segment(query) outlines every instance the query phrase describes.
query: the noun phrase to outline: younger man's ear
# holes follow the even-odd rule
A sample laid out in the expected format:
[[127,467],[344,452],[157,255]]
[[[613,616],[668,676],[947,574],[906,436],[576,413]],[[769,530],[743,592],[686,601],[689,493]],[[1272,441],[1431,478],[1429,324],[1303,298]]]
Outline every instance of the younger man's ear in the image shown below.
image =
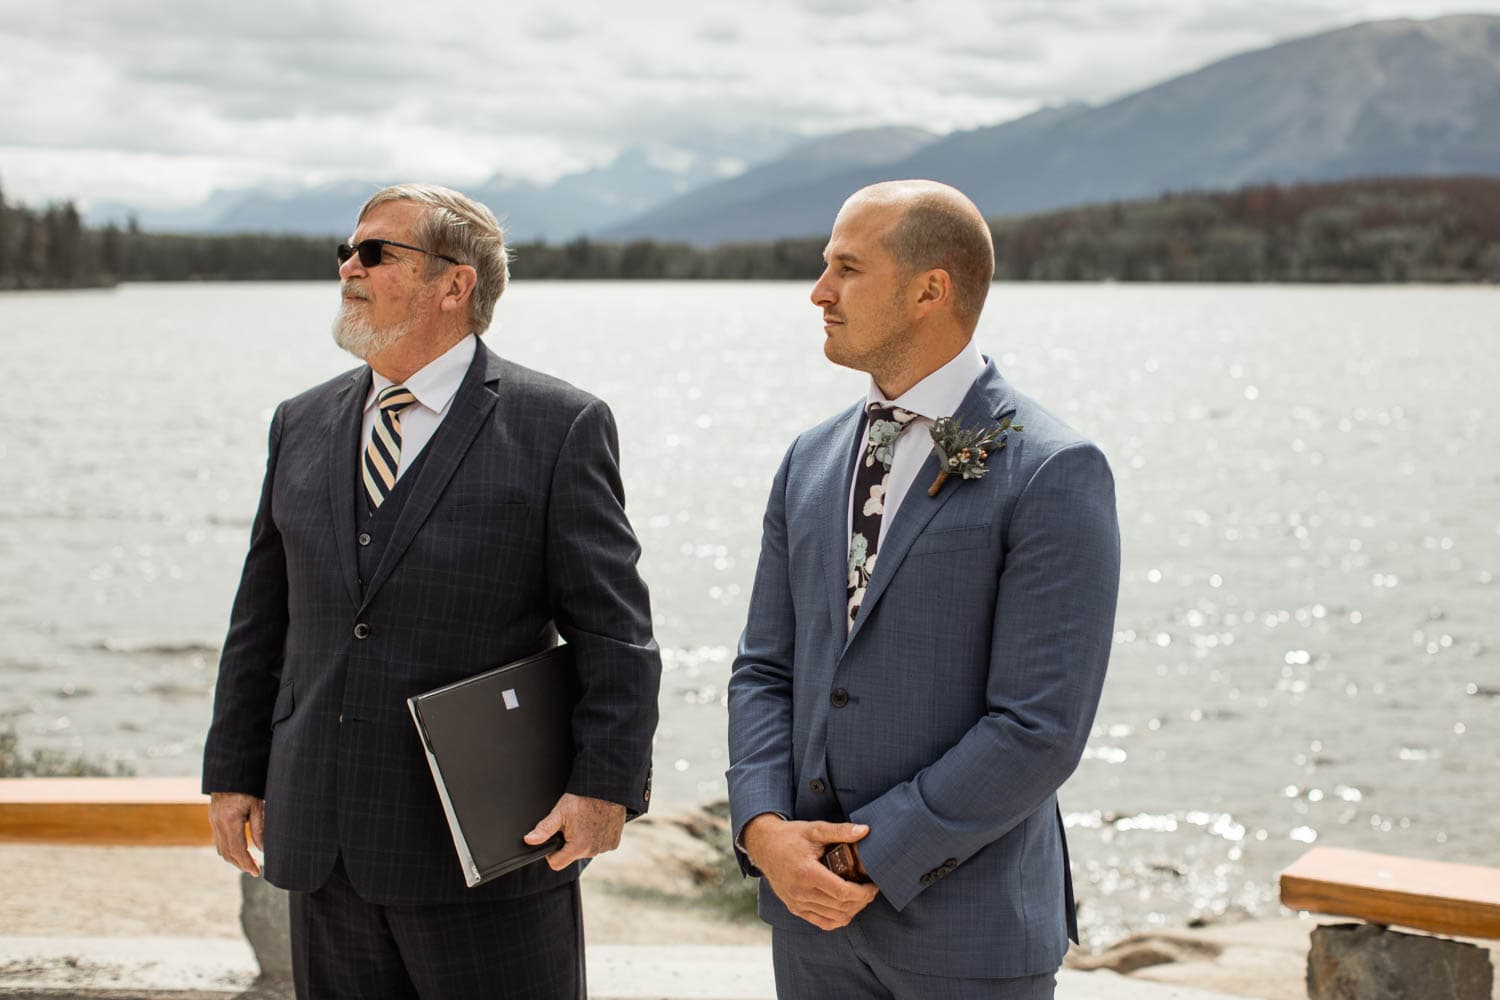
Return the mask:
[[925,312],[950,300],[953,293],[951,277],[945,269],[930,269],[918,275],[919,283],[917,305]]

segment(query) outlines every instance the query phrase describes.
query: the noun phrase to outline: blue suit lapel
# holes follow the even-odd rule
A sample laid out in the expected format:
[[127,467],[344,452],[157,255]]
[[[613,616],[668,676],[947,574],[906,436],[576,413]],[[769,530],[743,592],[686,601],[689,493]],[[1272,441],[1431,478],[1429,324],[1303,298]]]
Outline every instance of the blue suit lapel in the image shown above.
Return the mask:
[[340,566],[352,603],[358,606],[361,602],[357,560],[355,517],[363,405],[368,396],[372,381],[369,367],[365,367],[354,374],[336,394],[337,401],[328,441],[329,453],[328,463],[331,511]]
[[[933,498],[926,494],[939,471],[936,454],[929,454],[901,503],[895,518],[879,547],[875,570],[868,585],[865,597],[848,636],[850,642],[867,619],[914,542],[936,514],[963,487],[962,480],[952,480]],[[977,378],[954,415],[963,426],[990,425],[1015,408],[1010,387],[999,374],[992,361],[987,361],[987,367]]]
[[495,406],[497,394],[488,384],[499,381],[502,362],[480,342],[476,349],[475,356],[453,400],[451,408],[424,449],[425,456],[414,472],[418,477],[398,517],[389,542],[364,592],[364,604],[368,604],[389,576],[419,529],[430,515],[476,435]]

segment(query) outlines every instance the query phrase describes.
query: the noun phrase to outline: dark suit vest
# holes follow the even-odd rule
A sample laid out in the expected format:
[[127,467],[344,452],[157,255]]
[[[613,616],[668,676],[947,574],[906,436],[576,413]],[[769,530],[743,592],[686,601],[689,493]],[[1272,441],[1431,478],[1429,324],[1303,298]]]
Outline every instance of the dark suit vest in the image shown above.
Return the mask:
[[358,526],[356,549],[360,589],[363,594],[367,581],[372,579],[379,565],[425,459],[442,428],[440,423],[433,437],[408,467],[401,472],[393,489],[378,509],[371,512],[362,477],[356,485],[355,509],[355,522]]

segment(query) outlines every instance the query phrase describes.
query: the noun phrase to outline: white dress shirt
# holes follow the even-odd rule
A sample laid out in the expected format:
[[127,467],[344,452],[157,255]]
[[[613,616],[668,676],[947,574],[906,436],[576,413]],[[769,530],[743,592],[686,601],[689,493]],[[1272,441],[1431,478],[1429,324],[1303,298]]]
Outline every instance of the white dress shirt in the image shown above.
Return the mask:
[[[872,377],[866,402],[899,407],[918,415],[896,439],[876,549],[882,544],[904,498],[933,447],[930,430],[937,418],[954,414],[977,378],[985,369],[987,363],[972,340],[955,357],[894,400],[887,400]],[[854,477],[849,484],[850,503],[846,536],[852,536],[853,497]],[[869,422],[867,422],[858,453],[862,456],[868,444]],[[860,469],[856,461],[855,478]]]
[[[477,338],[470,334],[401,383],[416,397],[417,402],[407,407],[400,415],[401,443],[396,474],[397,480],[417,457],[433,435],[446,414],[477,349]],[[361,457],[369,446],[378,412],[377,399],[380,392],[396,383],[372,370],[372,388],[364,406],[360,450]]]

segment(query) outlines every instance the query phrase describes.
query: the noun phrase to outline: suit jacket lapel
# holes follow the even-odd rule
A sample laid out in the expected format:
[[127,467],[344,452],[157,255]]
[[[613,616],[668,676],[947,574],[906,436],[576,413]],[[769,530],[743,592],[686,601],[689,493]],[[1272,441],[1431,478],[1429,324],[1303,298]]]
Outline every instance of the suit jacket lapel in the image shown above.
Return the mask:
[[815,488],[811,509],[818,512],[818,548],[822,565],[819,578],[826,581],[831,617],[836,636],[846,632],[849,535],[848,515],[849,495],[863,422],[863,408],[856,406],[837,423],[829,447],[813,480]]
[[421,464],[414,472],[417,477],[395,524],[392,535],[370,580],[365,588],[363,604],[367,605],[387,579],[417,532],[432,512],[463,457],[494,407],[497,397],[490,385],[500,379],[501,360],[480,342],[476,347],[475,356],[451,404],[451,408],[424,449],[425,455]]
[[[963,486],[962,480],[950,480],[935,498],[926,495],[939,470],[936,455],[929,454],[903,499],[894,520],[877,550],[876,568],[869,582],[865,597],[847,638],[851,641],[871,612],[914,542],[936,514]],[[1015,408],[1010,388],[990,361],[971,387],[954,415],[964,427],[993,423]]]
[[336,396],[337,401],[328,442],[329,458],[328,462],[331,511],[340,566],[352,603],[358,606],[361,602],[357,562],[355,514],[356,504],[356,487],[358,483],[363,405],[368,396],[372,380],[369,367],[365,367],[354,374]]

